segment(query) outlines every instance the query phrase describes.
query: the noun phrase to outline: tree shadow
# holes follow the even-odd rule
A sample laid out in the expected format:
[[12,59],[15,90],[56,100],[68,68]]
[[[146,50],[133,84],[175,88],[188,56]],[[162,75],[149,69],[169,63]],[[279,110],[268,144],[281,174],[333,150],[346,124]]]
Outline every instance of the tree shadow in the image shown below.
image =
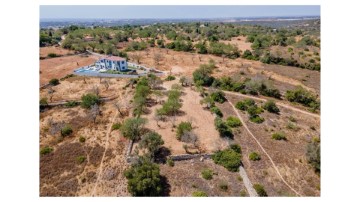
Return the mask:
[[168,180],[167,177],[163,176],[160,176],[160,180],[163,187],[163,190],[161,194],[163,196],[170,196],[171,185],[170,185]]
[[155,155],[154,161],[156,162],[154,163],[162,163],[162,164],[166,163],[167,158],[170,154],[171,156],[171,152],[168,148],[164,147],[161,147],[157,152]]

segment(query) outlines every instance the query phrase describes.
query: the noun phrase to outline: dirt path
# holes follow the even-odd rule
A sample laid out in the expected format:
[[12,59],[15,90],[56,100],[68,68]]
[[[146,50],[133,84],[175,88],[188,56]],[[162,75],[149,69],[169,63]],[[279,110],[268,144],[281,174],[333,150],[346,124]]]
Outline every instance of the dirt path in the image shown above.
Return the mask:
[[228,100],[229,103],[232,107],[234,111],[243,124],[244,127],[248,133],[249,133],[259,146],[269,159],[275,170],[279,176],[282,181],[295,193],[299,196],[303,196],[299,193],[285,181],[283,177],[280,173],[277,167],[270,156],[262,146],[255,136],[253,134],[249,129],[247,126],[246,122],[244,121],[231,101]]
[[109,136],[112,130],[112,126],[115,120],[118,115],[118,111],[116,111],[116,112],[112,119],[107,131],[106,136],[105,150],[104,150],[103,154],[99,168],[99,170],[97,176],[96,182],[93,189],[91,193],[91,196],[95,196],[96,190],[97,190],[97,186],[102,176],[103,168],[103,161],[105,157],[106,152],[109,144]]
[[[282,107],[296,111],[307,115],[312,116],[316,118],[320,118],[320,115],[308,112],[297,108],[286,104],[278,101],[276,101],[276,104]],[[238,93],[227,91],[223,91],[224,93],[234,95],[243,97],[248,98],[249,98],[260,101],[266,101],[264,102],[268,101],[265,99],[253,96],[241,94],[242,93]]]

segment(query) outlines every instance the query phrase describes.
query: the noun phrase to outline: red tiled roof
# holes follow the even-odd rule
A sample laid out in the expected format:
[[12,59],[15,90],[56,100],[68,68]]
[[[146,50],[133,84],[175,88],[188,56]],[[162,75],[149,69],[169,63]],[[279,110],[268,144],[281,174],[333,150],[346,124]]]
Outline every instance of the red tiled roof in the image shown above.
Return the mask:
[[100,59],[105,59],[113,61],[123,61],[127,59],[121,57],[115,56],[108,56]]

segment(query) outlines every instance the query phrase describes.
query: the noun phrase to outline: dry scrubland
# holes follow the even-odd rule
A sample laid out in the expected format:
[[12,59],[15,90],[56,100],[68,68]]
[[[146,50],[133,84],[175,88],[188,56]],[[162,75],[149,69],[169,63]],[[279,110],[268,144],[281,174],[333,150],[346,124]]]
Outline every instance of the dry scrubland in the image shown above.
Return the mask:
[[[125,162],[124,154],[127,141],[119,135],[119,131],[112,131],[110,130],[113,123],[122,121],[113,105],[117,101],[125,96],[127,92],[120,88],[125,85],[126,80],[121,80],[111,79],[109,90],[112,94],[116,94],[120,97],[114,100],[100,105],[100,114],[96,119],[95,124],[89,116],[89,111],[78,106],[71,108],[57,107],[46,110],[40,114],[40,148],[47,146],[54,148],[52,153],[40,156],[40,196],[88,196],[92,195],[101,196],[127,196],[126,181],[122,173],[127,166]],[[85,85],[82,79],[71,78],[54,87],[56,93],[59,99],[70,98],[79,99],[79,97],[93,87],[100,80],[95,78],[87,78]],[[60,134],[60,128],[68,123],[73,129],[73,133],[69,136],[63,138]],[[105,89],[100,87],[100,95],[106,95]],[[84,137],[86,142],[80,142],[79,137]],[[78,87],[71,88],[71,91],[67,90],[69,85]],[[85,157],[82,163],[78,159],[82,157]],[[46,94],[46,90],[42,90],[41,95]],[[70,97],[75,94],[78,97]]]
[[[40,98],[46,97],[50,103],[65,100],[79,100],[81,96],[98,88],[100,97],[118,96],[115,100],[100,105],[101,114],[97,118],[95,123],[88,117],[89,111],[78,106],[72,108],[58,107],[50,108],[40,113],[40,148],[47,146],[54,148],[52,153],[40,156],[40,196],[130,196],[126,188],[127,182],[123,174],[128,165],[125,161],[125,152],[128,142],[117,130],[111,131],[112,123],[121,123],[124,119],[117,114],[114,103],[123,100],[130,100],[133,96],[133,89],[130,87],[123,89],[128,79],[108,79],[109,89],[96,78],[72,77],[51,88],[55,93],[49,94],[48,89],[40,90]],[[320,196],[320,176],[316,174],[307,162],[305,155],[307,143],[314,137],[320,137],[320,119],[279,106],[281,114],[272,114],[266,111],[260,115],[266,120],[259,125],[248,120],[248,115],[241,111],[238,111],[242,119],[271,158],[286,182],[303,196]],[[132,54],[141,54],[140,63],[150,67],[155,67],[177,76],[176,81],[164,81],[163,86],[167,91],[175,83],[179,83],[178,76],[184,75],[191,76],[193,71],[201,64],[206,64],[211,58],[216,64],[213,77],[229,76],[238,81],[248,78],[268,81],[283,93],[300,85],[320,96],[320,72],[292,67],[276,65],[267,65],[260,62],[239,58],[234,60],[210,55],[203,55],[148,47],[149,51],[140,51],[128,52],[132,62]],[[296,195],[280,178],[269,159],[243,126],[234,131],[234,140],[222,139],[214,126],[215,116],[200,104],[201,97],[194,87],[184,87],[180,99],[183,106],[176,117],[175,126],[182,121],[190,121],[194,127],[193,133],[197,134],[202,152],[210,153],[225,148],[231,143],[238,143],[242,149],[242,163],[252,183],[261,183],[269,196],[291,196]],[[238,180],[239,172],[229,172],[224,167],[217,165],[210,159],[202,162],[198,160],[178,161],[173,168],[165,164],[160,164],[161,174],[165,176],[170,186],[170,196],[189,196],[196,191],[204,191],[210,196],[234,196],[247,195],[243,182]],[[76,68],[94,63],[97,58],[74,55],[40,60],[40,85],[46,84],[52,78],[61,78],[71,73]],[[173,155],[186,153],[182,143],[175,138],[176,128],[172,127],[171,117],[165,122],[159,122],[159,127],[154,118],[155,111],[162,105],[156,104],[148,107],[148,112],[141,117],[149,119],[146,128],[158,132]],[[216,103],[224,115],[223,120],[236,114],[228,101],[222,104]],[[229,43],[235,44],[240,50],[251,49],[251,43],[245,42],[245,37],[234,37]],[[46,56],[49,52],[63,55],[71,53],[57,47],[40,48],[40,56]],[[72,135],[62,138],[58,127],[70,124],[73,129]],[[205,180],[200,176],[203,168],[210,168],[216,173],[211,180]],[[287,141],[276,141],[271,138],[271,134],[282,131],[286,134]],[[261,161],[251,161],[247,156],[254,151],[261,155]],[[226,95],[234,105],[244,98],[234,95]],[[271,51],[286,55],[288,50],[281,47],[273,47]],[[305,107],[282,100],[281,102],[305,110]],[[161,58],[158,65],[154,59],[155,53],[161,53]],[[220,189],[219,184],[227,182],[228,191]],[[317,48],[310,48],[309,53],[320,52]],[[81,156],[85,157],[82,163],[77,159]],[[78,141],[81,136],[85,138],[85,142]],[[161,100],[167,100],[165,95]]]

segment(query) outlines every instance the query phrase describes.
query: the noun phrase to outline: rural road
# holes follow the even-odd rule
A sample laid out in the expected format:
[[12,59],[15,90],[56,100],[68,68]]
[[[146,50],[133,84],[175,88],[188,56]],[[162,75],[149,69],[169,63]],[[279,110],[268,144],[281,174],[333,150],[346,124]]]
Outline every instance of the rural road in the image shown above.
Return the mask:
[[[279,106],[299,112],[316,118],[320,118],[320,115],[308,112],[297,108],[286,104],[278,101],[276,101],[276,104]],[[268,101],[265,99],[253,96],[241,94],[242,93],[237,93],[229,91],[222,91],[226,94],[228,94],[242,97],[249,98],[260,101],[266,101],[264,102]]]
[[248,132],[253,139],[254,139],[261,149],[269,159],[272,165],[276,172],[279,176],[280,178],[285,184],[287,186],[295,193],[299,196],[303,196],[299,193],[292,187],[288,184],[280,173],[277,167],[270,156],[262,146],[261,144],[249,129],[245,121],[243,120],[238,111],[230,100],[228,100],[229,103],[232,107],[238,118],[239,118],[247,132]]

